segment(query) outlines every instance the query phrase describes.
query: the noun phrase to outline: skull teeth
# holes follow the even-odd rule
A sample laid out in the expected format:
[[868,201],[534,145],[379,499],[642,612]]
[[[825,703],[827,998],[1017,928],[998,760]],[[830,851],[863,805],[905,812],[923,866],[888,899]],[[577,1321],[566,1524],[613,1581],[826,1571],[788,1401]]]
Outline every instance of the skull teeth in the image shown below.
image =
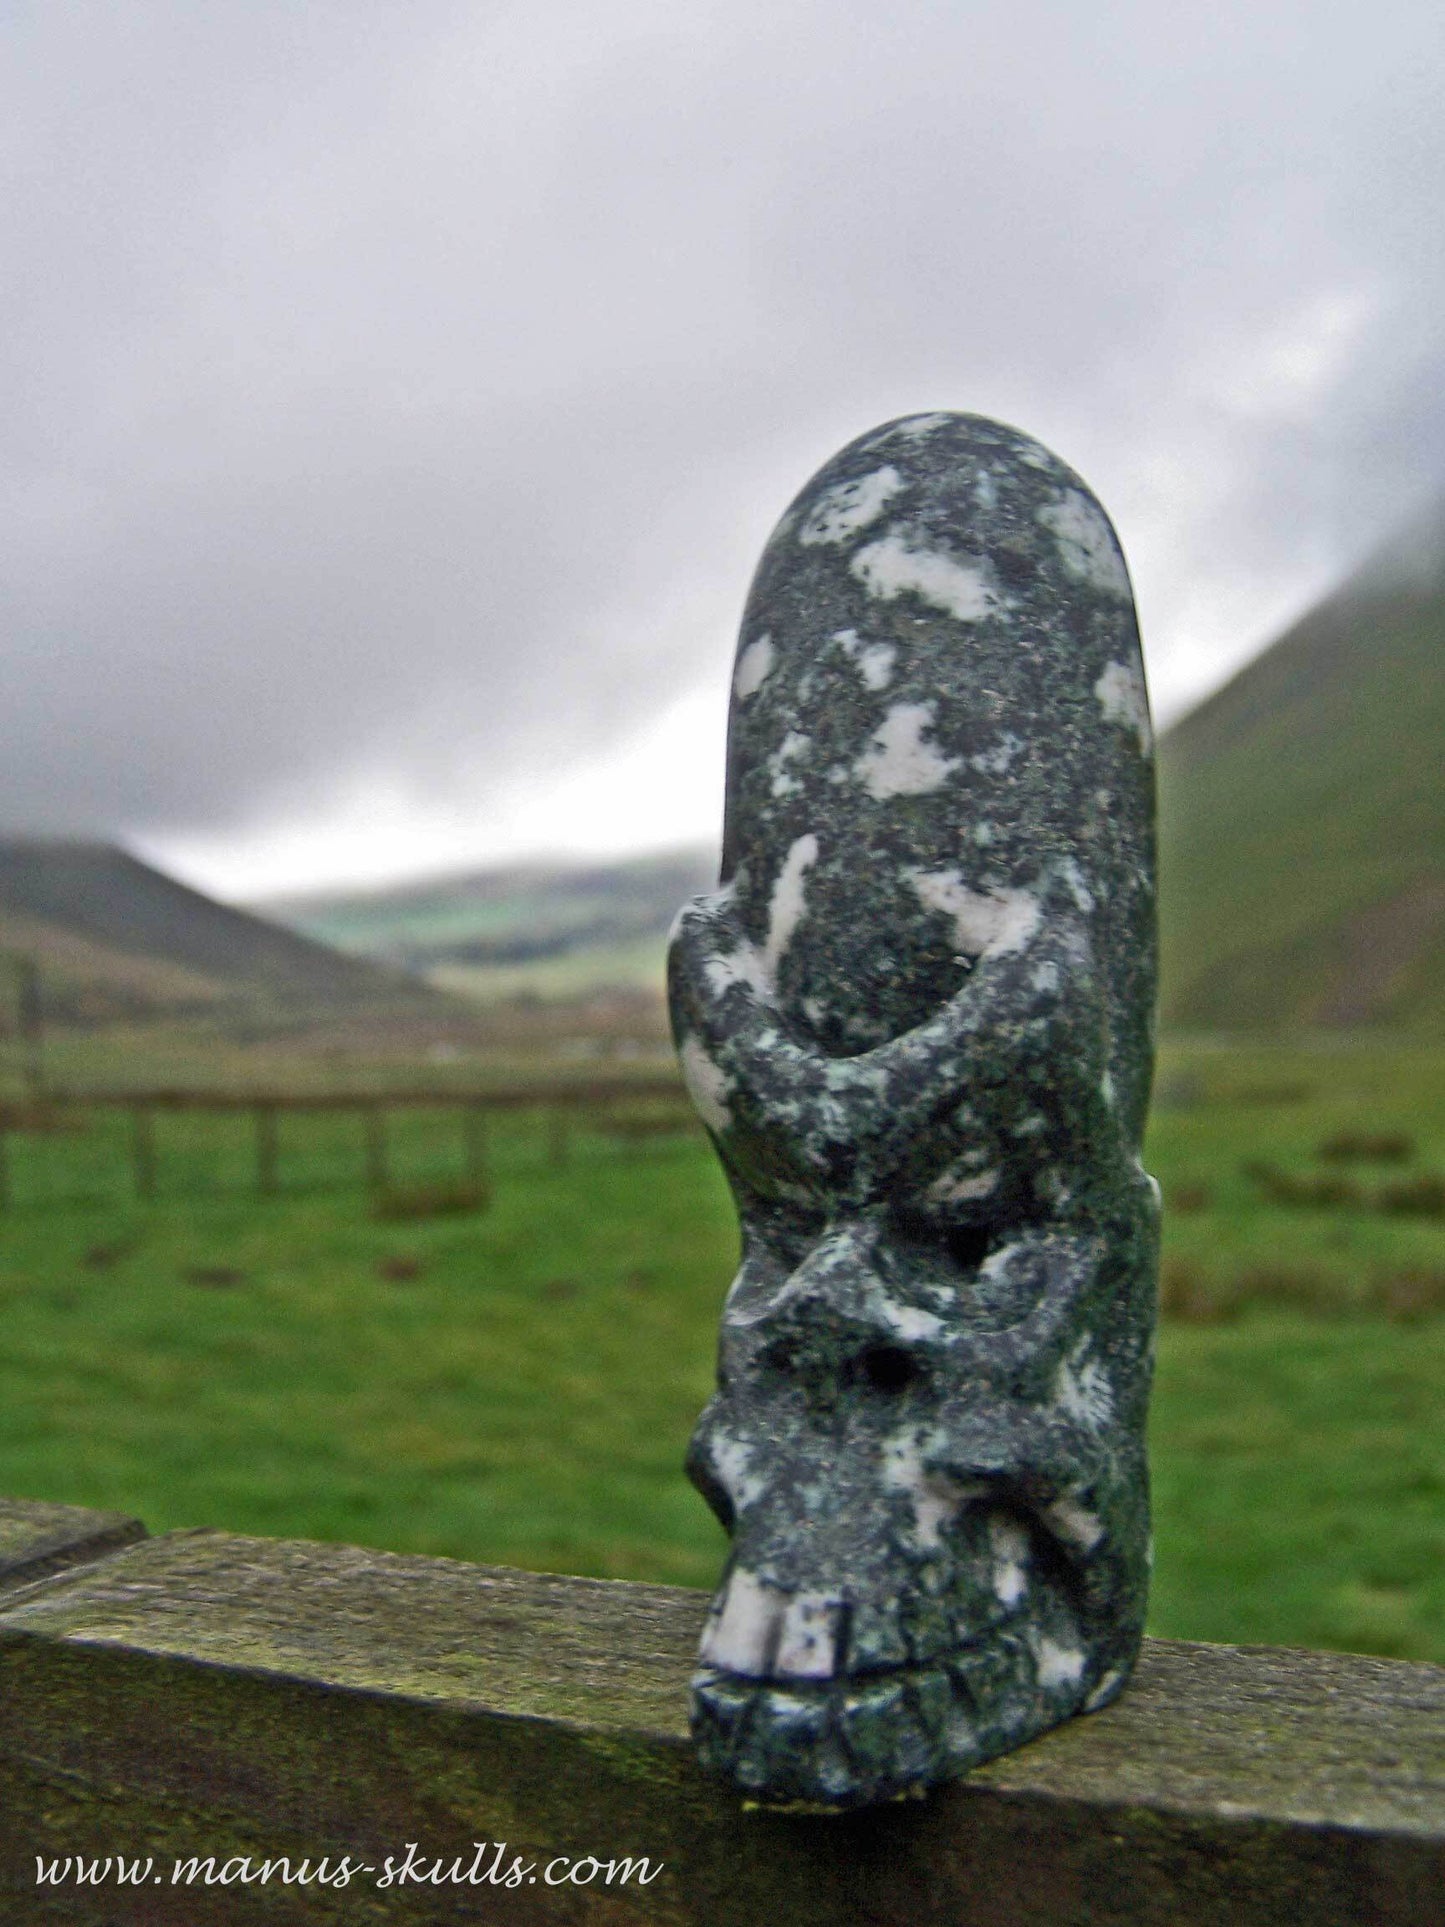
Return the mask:
[[846,1604],[834,1595],[779,1587],[735,1564],[714,1608],[692,1689],[692,1725],[703,1761],[752,1797],[838,1810],[899,1794],[957,1774],[1116,1692],[1123,1673],[1115,1655],[1091,1647],[1077,1601],[1035,1568],[1015,1609],[998,1616],[997,1566],[1030,1563],[1029,1535],[1020,1521],[996,1514],[981,1533],[982,1570],[965,1593]]
[[703,1662],[745,1676],[764,1677],[769,1673],[777,1645],[786,1596],[741,1568],[733,1569],[704,1630],[699,1653]]
[[787,1606],[773,1669],[780,1675],[801,1678],[831,1678],[837,1669],[839,1636],[843,1614],[842,1601],[817,1593],[798,1593]]
[[701,1641],[700,1657],[704,1664],[749,1677],[832,1678],[838,1669],[843,1607],[840,1599],[819,1593],[789,1593],[765,1583],[743,1568],[734,1568],[710,1616]]
[[739,1566],[733,1569],[712,1606],[699,1645],[701,1664],[744,1679],[816,1682],[931,1663],[976,1640],[1024,1600],[1030,1580],[1018,1556],[986,1571],[987,1599],[971,1599],[953,1613],[937,1602],[921,1601],[902,1613],[894,1602],[846,1604],[839,1596],[821,1591],[788,1591]]
[[1076,1709],[1104,1703],[1118,1688],[1122,1671],[1111,1671],[1094,1687],[1085,1655],[1068,1629],[1059,1624],[1057,1642],[1016,1621],[928,1665],[909,1665],[870,1674],[835,1673],[831,1678],[745,1678],[705,1663],[693,1681],[692,1726],[704,1762],[752,1795],[841,1809],[892,1796],[959,1773],[1018,1744]]

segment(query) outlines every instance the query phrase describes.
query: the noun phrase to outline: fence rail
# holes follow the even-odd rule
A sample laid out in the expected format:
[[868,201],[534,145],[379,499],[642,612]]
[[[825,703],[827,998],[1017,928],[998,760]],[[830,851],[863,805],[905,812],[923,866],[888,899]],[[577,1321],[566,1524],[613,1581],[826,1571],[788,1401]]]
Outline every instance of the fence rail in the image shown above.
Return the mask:
[[[5,1921],[125,1927],[165,1923],[548,1922],[669,1923],[671,1927],[839,1927],[1299,1927],[1439,1927],[1445,1890],[1445,1668],[1346,1655],[1150,1641],[1127,1694],[930,1797],[844,1819],[749,1812],[697,1769],[685,1731],[686,1687],[707,1595],[678,1589],[542,1575],[353,1548],[181,1531],[152,1539],[118,1515],[0,1501],[0,1905]],[[153,1855],[160,1885],[37,1891],[36,1863],[91,1862]],[[363,1866],[344,1889],[226,1886],[220,1875],[273,1856]],[[525,1868],[515,1888],[464,1880],[482,1842],[481,1867]],[[212,1871],[174,1892],[171,1867],[194,1857]],[[380,1881],[412,1844],[412,1881]]]
[[357,1175],[372,1192],[386,1191],[392,1179],[390,1114],[423,1109],[457,1114],[461,1173],[466,1181],[479,1186],[486,1180],[489,1118],[528,1112],[546,1116],[547,1160],[556,1167],[568,1161],[574,1129],[584,1122],[623,1141],[636,1142],[662,1130],[693,1128],[694,1116],[676,1077],[634,1077],[510,1085],[470,1091],[419,1087],[377,1092],[239,1092],[169,1089],[48,1098],[36,1104],[0,1107],[0,1209],[14,1203],[11,1141],[19,1137],[35,1139],[87,1126],[103,1115],[127,1119],[128,1161],[135,1198],[150,1201],[158,1195],[160,1164],[156,1127],[159,1117],[184,1115],[237,1116],[251,1119],[253,1183],[258,1196],[274,1196],[282,1189],[280,1118],[290,1115],[353,1115],[361,1121]]

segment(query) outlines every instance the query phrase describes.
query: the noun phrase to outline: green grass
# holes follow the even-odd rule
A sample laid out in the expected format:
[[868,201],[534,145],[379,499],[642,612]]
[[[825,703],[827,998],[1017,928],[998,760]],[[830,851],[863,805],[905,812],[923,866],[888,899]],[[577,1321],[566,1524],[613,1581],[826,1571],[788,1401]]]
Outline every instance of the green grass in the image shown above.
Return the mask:
[[1318,1646],[1445,1662],[1445,1316],[1407,1327],[1355,1319],[1326,1323],[1257,1310],[1226,1329],[1165,1326],[1161,1344],[1152,1433],[1157,1552],[1150,1630],[1167,1636]]
[[[635,1157],[582,1137],[564,1169],[550,1170],[542,1129],[521,1127],[494,1142],[495,1203],[484,1213],[399,1225],[374,1220],[359,1189],[308,1190],[270,1202],[216,1192],[129,1206],[26,1207],[10,1213],[0,1263],[0,1491],[132,1508],[154,1528],[190,1523],[341,1539],[550,1568],[705,1583],[716,1569],[719,1535],[677,1471],[682,1445],[707,1390],[718,1293],[729,1265],[730,1211],[707,1154],[688,1138]],[[399,1166],[439,1171],[456,1148],[401,1133]],[[302,1186],[340,1183],[342,1143],[321,1133]],[[381,1270],[399,1257],[419,1264],[418,1276],[393,1283]],[[243,1275],[228,1287],[192,1282],[217,1268]]]
[[[1313,1050],[1175,1048],[1162,1054],[1146,1160],[1163,1184],[1166,1213],[1165,1279],[1183,1274],[1221,1302],[1280,1299],[1306,1302],[1322,1313],[1362,1309],[1411,1280],[1445,1310],[1445,1222],[1370,1208],[1383,1187],[1445,1173],[1445,1056],[1394,1047],[1323,1045]],[[1340,1209],[1284,1208],[1272,1201],[1254,1171],[1260,1164],[1302,1181],[1327,1175],[1346,1180],[1361,1194],[1358,1206]],[[1319,1155],[1331,1139],[1347,1133],[1405,1137],[1411,1149],[1402,1163],[1339,1162]]]
[[[159,1200],[143,1207],[125,1198],[124,1140],[52,1138],[15,1177],[19,1203],[0,1223],[0,1492],[131,1509],[156,1529],[192,1524],[344,1540],[550,1569],[708,1585],[721,1560],[722,1536],[678,1469],[689,1429],[709,1388],[717,1314],[735,1254],[732,1209],[707,1147],[686,1137],[628,1150],[582,1134],[565,1168],[549,1167],[545,1123],[523,1117],[493,1133],[491,1208],[404,1223],[377,1222],[360,1188],[356,1119],[285,1121],[281,1198],[250,1197],[248,1141],[233,1119],[163,1119]],[[1152,1629],[1172,1636],[1313,1644],[1445,1660],[1445,1317],[1425,1309],[1396,1320],[1360,1311],[1362,1281],[1400,1271],[1445,1273],[1445,1224],[1270,1204],[1240,1171],[1252,1159],[1313,1171],[1320,1142],[1341,1130],[1408,1132],[1416,1149],[1404,1172],[1445,1168],[1445,1063],[1380,1052],[1234,1053],[1171,1051],[1149,1157],[1166,1190],[1192,1200],[1168,1222],[1167,1262],[1192,1264],[1205,1284],[1203,1322],[1169,1321],[1162,1332],[1152,1440],[1158,1553]],[[398,1182],[433,1183],[460,1169],[454,1117],[420,1112],[393,1130]],[[1295,1279],[1294,1304],[1270,1302],[1277,1278]],[[46,1159],[52,1202],[37,1189]]]

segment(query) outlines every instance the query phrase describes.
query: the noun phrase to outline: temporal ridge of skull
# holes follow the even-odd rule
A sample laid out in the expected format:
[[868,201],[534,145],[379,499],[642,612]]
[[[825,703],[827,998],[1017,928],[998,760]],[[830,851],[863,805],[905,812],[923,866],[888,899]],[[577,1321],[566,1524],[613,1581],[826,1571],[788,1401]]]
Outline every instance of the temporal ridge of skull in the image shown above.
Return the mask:
[[1148,1577],[1148,1495],[1144,1444],[1157,1270],[1157,1191],[1139,1161],[1152,1066],[1155,935],[1152,742],[1130,583],[1111,525],[1080,478],[1029,437],[976,416],[933,414],[896,421],[850,444],[803,489],[767,545],[745,610],[734,677],[721,887],[681,911],[668,958],[670,1011],[684,1076],[728,1176],[741,1221],[742,1261],[722,1315],[717,1388],[693,1436],[687,1469],[733,1538],[692,1687],[692,1724],[702,1759],[753,1799],[843,1809],[927,1787],[1110,1699],[1124,1684],[1141,1640]]

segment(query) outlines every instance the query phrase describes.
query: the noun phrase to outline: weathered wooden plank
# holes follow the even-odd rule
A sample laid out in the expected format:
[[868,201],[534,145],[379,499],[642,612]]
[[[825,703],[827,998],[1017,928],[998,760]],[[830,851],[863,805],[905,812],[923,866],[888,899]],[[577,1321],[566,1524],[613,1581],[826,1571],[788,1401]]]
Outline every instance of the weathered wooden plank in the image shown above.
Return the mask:
[[146,1536],[141,1521],[118,1512],[102,1511],[55,1503],[0,1499],[0,1589],[26,1584],[73,1564],[100,1557]]
[[[289,1920],[582,1920],[728,1923],[1114,1923],[1149,1926],[1440,1922],[1445,1891],[1445,1669],[1341,1655],[1149,1642],[1134,1687],[1114,1706],[1052,1733],[927,1800],[840,1819],[749,1813],[697,1770],[685,1732],[686,1687],[706,1597],[697,1592],[528,1574],[361,1550],[203,1534],[169,1535],[7,1596],[0,1612],[0,1874],[10,1920],[133,1921]],[[113,1891],[47,1916],[34,1889],[33,1853],[297,1854],[359,1857],[376,1870],[337,1892],[187,1890],[182,1911]],[[521,1887],[377,1887],[387,1854],[472,1861],[472,1842],[502,1840],[535,1871]],[[664,1870],[648,1885],[547,1887],[541,1871],[555,1857],[646,1855]]]

